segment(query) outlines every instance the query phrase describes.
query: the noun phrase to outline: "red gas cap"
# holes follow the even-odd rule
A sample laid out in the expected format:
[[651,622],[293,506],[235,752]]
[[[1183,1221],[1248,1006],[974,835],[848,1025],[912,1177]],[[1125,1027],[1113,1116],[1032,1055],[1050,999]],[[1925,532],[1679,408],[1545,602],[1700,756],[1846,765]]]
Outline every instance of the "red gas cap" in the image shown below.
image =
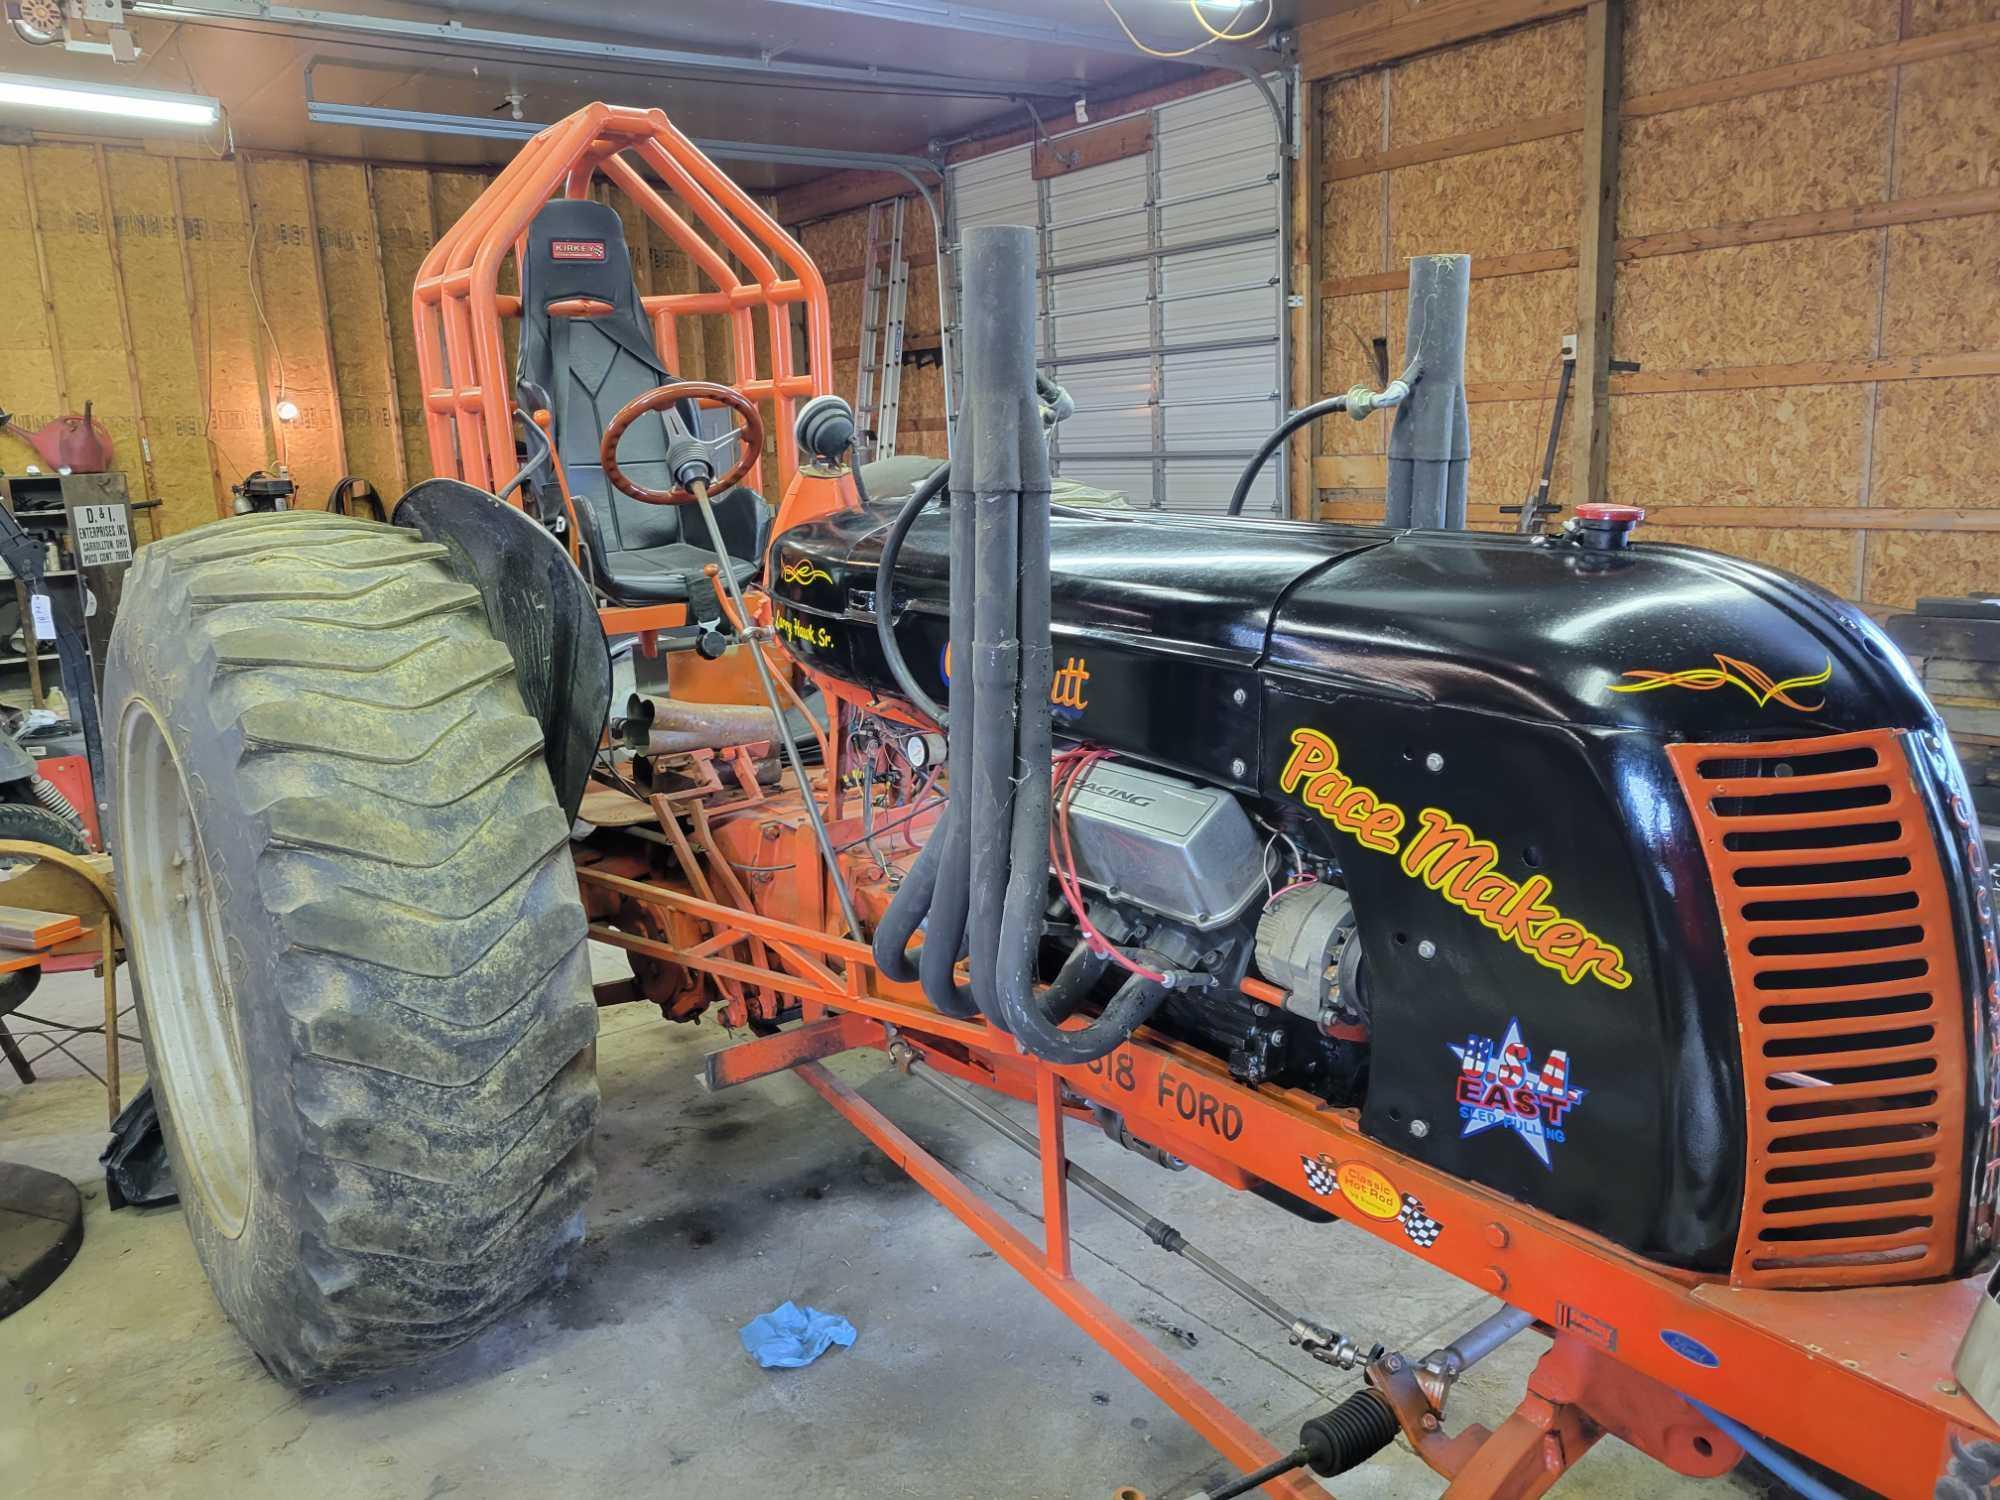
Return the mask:
[[1641,507],[1600,502],[1590,502],[1576,505],[1574,514],[1577,525],[1577,536],[1583,545],[1594,550],[1617,550],[1628,546],[1630,530],[1644,519],[1645,513]]

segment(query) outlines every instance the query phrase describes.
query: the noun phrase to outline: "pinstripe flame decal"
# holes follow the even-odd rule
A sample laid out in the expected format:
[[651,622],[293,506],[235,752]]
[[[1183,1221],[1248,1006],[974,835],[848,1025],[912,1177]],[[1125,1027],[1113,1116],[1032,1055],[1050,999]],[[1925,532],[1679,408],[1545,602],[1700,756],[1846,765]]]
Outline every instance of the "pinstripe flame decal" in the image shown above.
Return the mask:
[[1611,692],[1634,693],[1672,687],[1696,691],[1711,691],[1731,684],[1746,693],[1761,709],[1774,701],[1797,712],[1814,713],[1826,706],[1824,696],[1808,703],[1794,696],[1795,690],[1821,686],[1830,680],[1833,668],[1830,656],[1821,672],[1777,681],[1756,665],[1716,652],[1714,667],[1699,667],[1667,672],[1645,669],[1629,669],[1622,675],[1635,681],[1611,684]]
[[782,565],[780,571],[782,581],[797,585],[803,585],[815,582],[833,582],[831,575],[806,559],[795,559]]

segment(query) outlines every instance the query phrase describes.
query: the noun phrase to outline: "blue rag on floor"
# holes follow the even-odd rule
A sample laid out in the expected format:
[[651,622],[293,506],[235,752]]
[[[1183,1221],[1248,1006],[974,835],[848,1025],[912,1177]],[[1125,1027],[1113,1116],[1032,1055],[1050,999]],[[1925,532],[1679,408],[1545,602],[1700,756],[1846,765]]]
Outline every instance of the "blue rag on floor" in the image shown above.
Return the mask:
[[833,1345],[853,1346],[858,1333],[847,1319],[809,1307],[801,1309],[789,1299],[773,1311],[754,1318],[739,1331],[744,1349],[755,1357],[762,1368],[798,1368],[811,1363]]

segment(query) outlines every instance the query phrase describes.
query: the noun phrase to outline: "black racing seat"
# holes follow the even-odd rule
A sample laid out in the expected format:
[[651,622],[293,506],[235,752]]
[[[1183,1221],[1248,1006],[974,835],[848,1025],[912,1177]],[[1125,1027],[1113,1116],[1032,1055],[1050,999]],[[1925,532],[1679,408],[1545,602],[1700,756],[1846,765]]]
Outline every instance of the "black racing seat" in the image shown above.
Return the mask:
[[[599,459],[602,435],[615,413],[638,396],[677,379],[662,365],[638,297],[621,222],[612,207],[592,201],[557,199],[542,208],[530,226],[523,274],[522,325],[518,378],[521,388],[537,387],[549,397],[554,443],[571,491],[593,582],[619,604],[688,603],[691,621],[713,621],[720,613],[703,569],[716,559],[694,508],[636,502],[608,485]],[[740,584],[760,569],[771,513],[760,496],[740,485],[713,500],[731,569]],[[641,417],[626,433],[618,454],[621,467],[636,483],[660,491],[674,488],[665,463],[669,434],[665,415]],[[597,316],[551,314],[549,306],[571,299],[594,299],[612,310]],[[681,403],[676,412],[690,433],[701,433],[693,403]]]

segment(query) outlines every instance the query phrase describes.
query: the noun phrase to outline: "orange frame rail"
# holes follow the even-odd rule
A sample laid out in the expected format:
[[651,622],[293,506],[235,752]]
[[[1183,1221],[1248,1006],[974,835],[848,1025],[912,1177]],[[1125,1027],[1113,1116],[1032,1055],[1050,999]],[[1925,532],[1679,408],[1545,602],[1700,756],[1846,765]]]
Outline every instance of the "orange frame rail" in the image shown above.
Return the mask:
[[[1363,1230],[1527,1311],[1565,1340],[1586,1342],[1627,1368],[1698,1401],[1897,1500],[1928,1500],[1956,1439],[2000,1441],[2000,1427],[1950,1381],[1951,1359],[1981,1293],[1982,1279],[1802,1292],[1745,1288],[1669,1270],[1485,1188],[1443,1175],[1362,1134],[1356,1112],[1331,1108],[1307,1093],[1240,1085],[1209,1055],[1144,1032],[1097,1064],[1056,1068],[1020,1054],[1010,1036],[932,1011],[917,989],[883,979],[865,945],[769,916],[583,866],[580,880],[791,951],[786,968],[764,968],[593,925],[592,936],[725,979],[763,985],[802,1002],[806,1023],[841,1015],[881,1023],[860,1045],[886,1046],[892,1033],[938,1070],[1038,1105],[1050,1245],[1036,1247],[897,1128],[812,1063],[787,1064],[1232,1461],[1253,1468],[1275,1452],[1201,1386],[1075,1282],[1052,1231],[1064,1222],[1059,1133],[1049,1127],[1057,1100],[1073,1115],[1096,1103],[1120,1112],[1132,1133],[1238,1189],[1258,1179],[1285,1188]],[[1419,1244],[1366,1183],[1386,1183],[1442,1228],[1429,1245]],[[1340,1176],[1357,1175],[1357,1191],[1312,1196],[1304,1168],[1324,1161]]]
[[[531,220],[552,197],[585,198],[597,174],[627,195],[692,263],[710,289],[642,297],[664,363],[678,366],[678,319],[713,314],[727,317],[737,390],[771,407],[767,430],[777,434],[778,493],[789,489],[798,466],[789,441],[798,401],[830,391],[832,363],[828,298],[823,279],[806,251],[660,112],[595,103],[537,134],[433,247],[420,267],[413,294],[413,313],[429,449],[437,472],[491,491],[517,468],[512,381],[502,335],[502,318],[520,316],[520,298],[499,292],[499,273],[508,254],[520,255]],[[759,373],[756,312],[763,310],[769,370]],[[711,244],[668,199],[671,195],[716,239]],[[654,172],[669,191],[665,196],[640,171]],[[761,457],[748,482],[762,488]],[[802,328],[796,326],[792,308],[802,309]],[[802,335],[803,364],[794,345]]]

